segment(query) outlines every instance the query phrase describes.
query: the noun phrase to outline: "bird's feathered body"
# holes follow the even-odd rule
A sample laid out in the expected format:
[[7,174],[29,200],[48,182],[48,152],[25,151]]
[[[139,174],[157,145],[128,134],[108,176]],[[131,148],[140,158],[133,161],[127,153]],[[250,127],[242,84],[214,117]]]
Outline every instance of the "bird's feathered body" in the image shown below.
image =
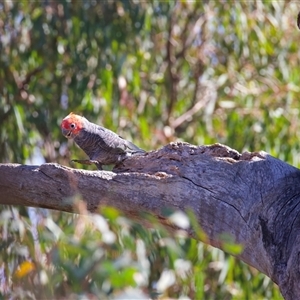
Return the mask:
[[96,164],[99,169],[102,169],[102,165],[116,164],[122,161],[129,156],[142,154],[146,152],[132,143],[124,139],[112,131],[103,127],[90,122],[85,118],[72,113],[63,119],[61,126],[63,135],[64,135],[68,138],[73,138],[75,142],[89,157],[91,161]]

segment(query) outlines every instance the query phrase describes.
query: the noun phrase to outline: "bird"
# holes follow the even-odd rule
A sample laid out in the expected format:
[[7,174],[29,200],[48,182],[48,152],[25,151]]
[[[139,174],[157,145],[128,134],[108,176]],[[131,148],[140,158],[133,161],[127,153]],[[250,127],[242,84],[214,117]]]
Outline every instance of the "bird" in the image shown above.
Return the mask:
[[89,121],[84,117],[72,112],[64,118],[61,123],[61,131],[64,136],[69,139],[73,139],[78,146],[86,153],[89,159],[83,160],[71,160],[74,162],[90,165],[95,164],[100,171],[103,165],[116,165],[131,156],[138,155],[142,155],[147,152],[131,142],[121,137],[113,131]]

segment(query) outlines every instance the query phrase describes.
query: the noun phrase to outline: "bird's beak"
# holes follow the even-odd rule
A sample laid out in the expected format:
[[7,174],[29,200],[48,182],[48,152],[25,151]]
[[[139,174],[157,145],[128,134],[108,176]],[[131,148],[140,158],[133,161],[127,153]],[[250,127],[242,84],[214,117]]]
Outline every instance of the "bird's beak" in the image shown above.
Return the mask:
[[71,135],[71,131],[67,129],[63,128],[61,129],[62,131],[62,133],[65,137],[70,139],[71,137],[72,139]]

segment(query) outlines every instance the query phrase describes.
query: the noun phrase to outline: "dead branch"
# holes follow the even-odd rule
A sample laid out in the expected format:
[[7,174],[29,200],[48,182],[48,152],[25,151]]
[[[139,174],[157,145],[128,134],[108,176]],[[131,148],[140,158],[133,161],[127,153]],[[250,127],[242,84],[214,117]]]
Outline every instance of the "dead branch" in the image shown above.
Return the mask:
[[[299,232],[300,220],[299,216],[300,190],[300,174],[299,170],[263,152],[241,154],[234,150],[220,144],[198,147],[184,143],[172,143],[157,151],[150,152],[143,156],[134,157],[126,160],[115,168],[114,172],[77,170],[56,164],[44,164],[40,166],[30,166],[15,164],[0,164],[0,204],[33,206],[72,212],[74,208],[72,201],[72,196],[80,194],[86,203],[88,211],[95,212],[99,206],[108,205],[116,207],[129,217],[142,222],[141,211],[154,215],[166,226],[171,226],[162,212],[165,207],[182,210],[192,209],[208,239],[204,241],[222,249],[221,234],[230,233],[238,244],[242,244],[244,249],[239,258],[269,276],[280,288],[285,299],[300,299],[299,268],[300,238]],[[192,228],[186,230],[189,236],[197,238]]]

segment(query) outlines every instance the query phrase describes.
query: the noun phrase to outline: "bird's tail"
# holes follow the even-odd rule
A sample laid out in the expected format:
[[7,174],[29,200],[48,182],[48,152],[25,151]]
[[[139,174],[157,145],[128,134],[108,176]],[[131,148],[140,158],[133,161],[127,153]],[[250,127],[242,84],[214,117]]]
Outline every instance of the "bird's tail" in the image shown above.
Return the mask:
[[131,142],[129,141],[127,141],[127,145],[128,149],[132,156],[133,155],[141,155],[145,153],[146,153],[146,151],[140,148]]

